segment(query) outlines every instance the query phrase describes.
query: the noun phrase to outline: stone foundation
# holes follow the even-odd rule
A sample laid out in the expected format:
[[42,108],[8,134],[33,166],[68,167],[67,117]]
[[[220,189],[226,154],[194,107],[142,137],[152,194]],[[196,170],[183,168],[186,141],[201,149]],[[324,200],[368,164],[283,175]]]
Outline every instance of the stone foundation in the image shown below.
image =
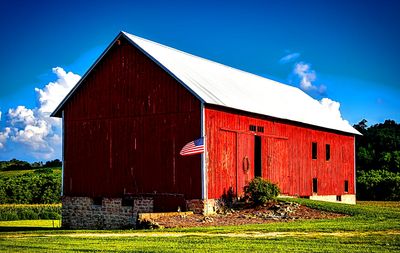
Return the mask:
[[194,199],[190,200],[186,200],[187,210],[193,211],[193,213],[201,214],[206,215],[215,214],[219,207],[219,200],[213,199],[201,200],[203,199]]
[[353,194],[346,194],[342,195],[338,195],[340,196],[332,195],[314,195],[309,197],[309,199],[322,201],[333,202],[343,203],[350,204],[356,204],[356,196]]
[[136,227],[137,215],[140,212],[153,212],[153,199],[148,197],[143,197],[133,198],[131,205],[122,206],[122,198],[103,198],[94,200],[94,199],[87,197],[68,197],[64,196],[62,202],[62,227],[68,229],[107,229],[130,228]]

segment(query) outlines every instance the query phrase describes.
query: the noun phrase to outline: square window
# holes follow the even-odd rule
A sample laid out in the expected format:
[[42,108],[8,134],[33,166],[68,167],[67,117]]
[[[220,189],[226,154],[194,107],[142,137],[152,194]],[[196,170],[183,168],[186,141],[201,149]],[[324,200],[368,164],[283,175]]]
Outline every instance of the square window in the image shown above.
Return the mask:
[[264,132],[264,127],[261,126],[257,126],[257,132]]
[[250,125],[249,127],[250,131],[256,131],[256,126],[254,125]]
[[341,201],[341,195],[337,195],[336,197],[336,201]]

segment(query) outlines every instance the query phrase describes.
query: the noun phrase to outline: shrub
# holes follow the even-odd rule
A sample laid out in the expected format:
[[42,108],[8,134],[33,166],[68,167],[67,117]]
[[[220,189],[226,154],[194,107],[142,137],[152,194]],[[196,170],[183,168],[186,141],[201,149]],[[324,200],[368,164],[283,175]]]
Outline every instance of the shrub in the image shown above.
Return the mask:
[[400,173],[396,173],[388,171],[382,170],[373,170],[366,172],[361,170],[357,175],[357,199],[362,200],[400,200]]
[[245,191],[246,195],[252,199],[255,204],[260,205],[264,204],[269,201],[277,197],[280,192],[280,191],[277,185],[270,182],[261,178],[262,177],[256,177],[250,182],[248,186],[245,187]]

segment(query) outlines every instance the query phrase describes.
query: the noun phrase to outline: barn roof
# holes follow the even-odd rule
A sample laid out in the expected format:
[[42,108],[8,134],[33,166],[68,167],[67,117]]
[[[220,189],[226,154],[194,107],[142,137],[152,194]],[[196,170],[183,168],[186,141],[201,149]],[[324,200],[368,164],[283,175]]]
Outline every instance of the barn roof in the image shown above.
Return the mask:
[[[294,121],[353,134],[361,134],[346,121],[342,119],[339,112],[334,107],[339,104],[330,104],[329,100],[317,101],[298,88],[284,84],[240,70],[202,58],[125,32],[121,32],[120,36],[124,36],[135,46],[148,56],[176,79],[204,103],[222,106],[283,119]],[[52,116],[58,115],[65,102],[82,82],[87,73],[53,113]]]

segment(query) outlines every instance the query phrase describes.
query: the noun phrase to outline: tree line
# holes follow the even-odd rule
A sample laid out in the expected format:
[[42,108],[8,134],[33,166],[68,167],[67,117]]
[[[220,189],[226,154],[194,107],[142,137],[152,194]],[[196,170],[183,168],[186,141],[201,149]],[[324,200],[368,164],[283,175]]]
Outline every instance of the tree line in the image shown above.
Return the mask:
[[60,167],[62,166],[62,162],[58,159],[53,160],[44,162],[40,161],[41,162],[35,162],[31,163],[24,161],[18,160],[14,158],[8,161],[0,161],[0,171],[22,170],[29,170],[41,168],[49,168]]
[[356,146],[357,198],[361,200],[400,200],[400,125],[393,120],[387,120],[383,123],[376,124],[368,127],[366,119],[353,126],[363,135],[356,137]]

